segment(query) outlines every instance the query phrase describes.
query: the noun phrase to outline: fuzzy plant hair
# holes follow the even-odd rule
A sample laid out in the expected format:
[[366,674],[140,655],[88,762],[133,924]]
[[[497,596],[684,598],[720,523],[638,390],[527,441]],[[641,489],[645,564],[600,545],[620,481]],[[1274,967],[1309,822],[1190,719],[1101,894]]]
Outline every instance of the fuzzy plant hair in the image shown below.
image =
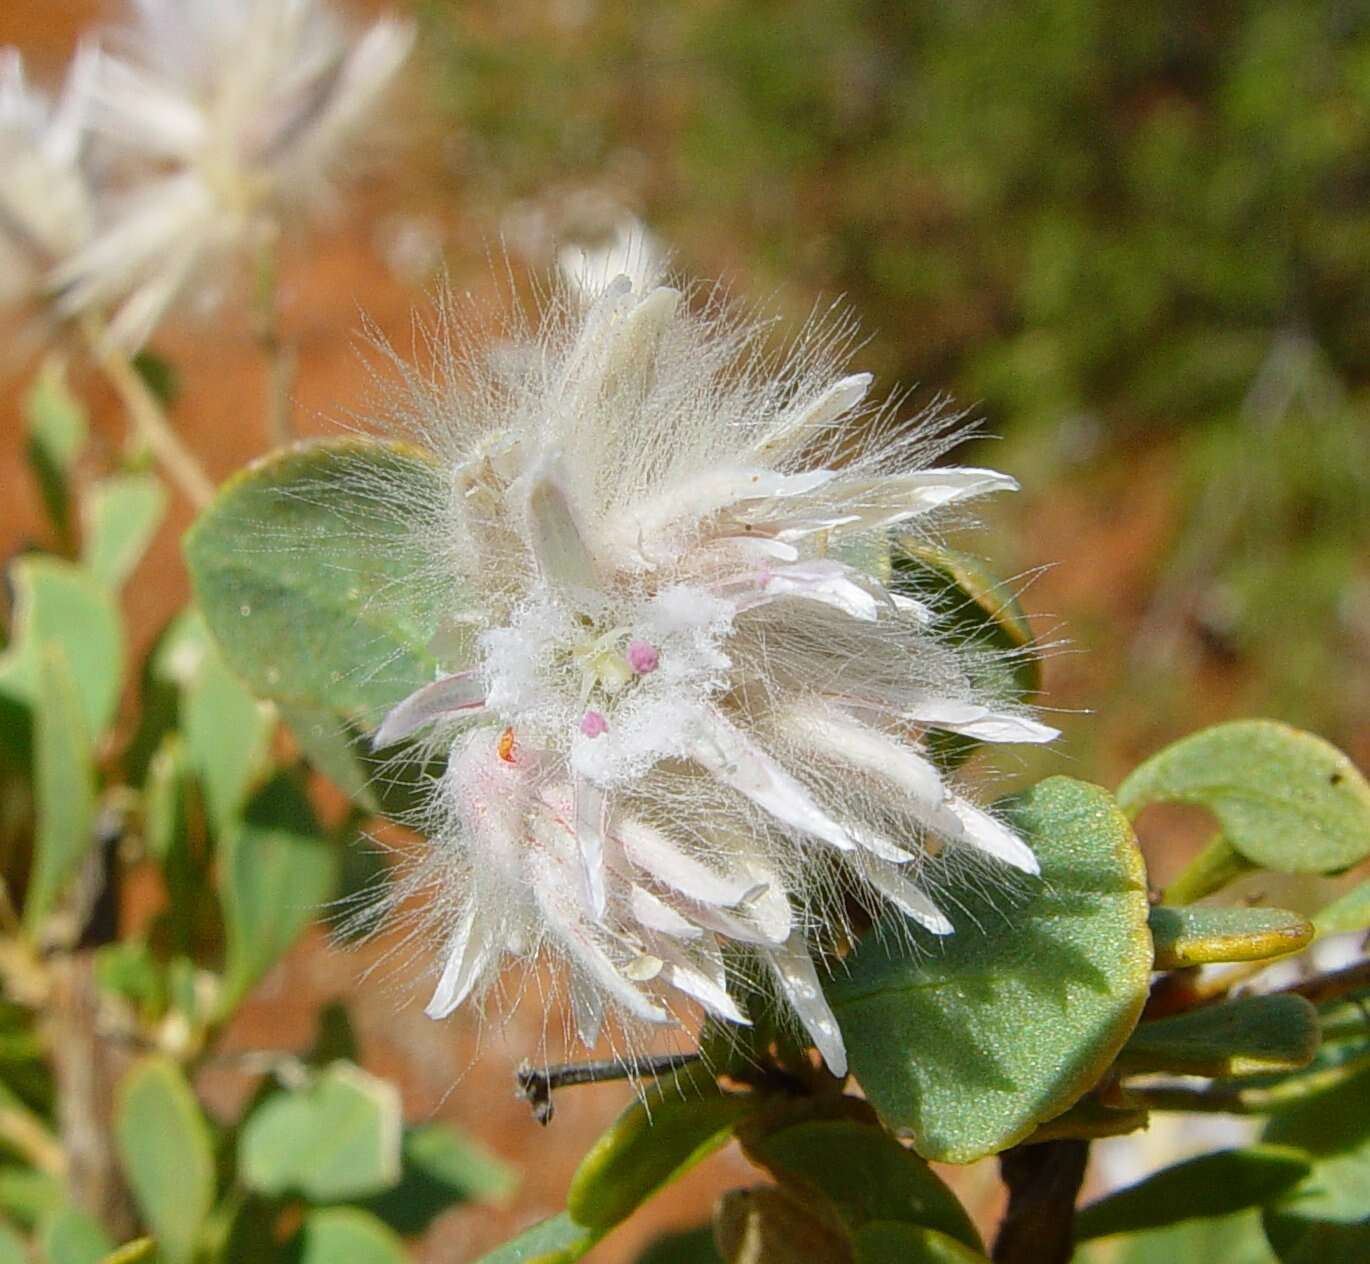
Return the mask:
[[821,990],[815,958],[848,932],[849,909],[893,907],[936,936],[955,931],[938,898],[938,873],[957,858],[1003,874],[1038,871],[1031,849],[931,761],[925,740],[936,731],[992,742],[1048,742],[1056,733],[1007,700],[985,695],[967,657],[942,634],[938,613],[889,582],[891,533],[931,538],[971,500],[1015,485],[993,470],[932,465],[961,435],[957,420],[938,410],[912,423],[865,404],[871,376],[842,371],[850,326],[816,323],[783,355],[765,352],[761,326],[737,317],[716,293],[683,294],[646,269],[552,292],[537,323],[521,322],[492,353],[472,353],[450,303],[426,335],[437,366],[428,374],[396,360],[408,383],[399,423],[441,462],[443,491],[414,496],[372,487],[367,497],[409,525],[428,567],[413,579],[446,603],[444,672],[385,714],[373,743],[445,755],[445,771],[429,784],[419,824],[426,838],[385,897],[437,945],[436,984],[426,1012],[436,1020],[497,993],[505,965],[551,961],[568,994],[575,1032],[588,1048],[608,1029],[629,1062],[653,1029],[683,1024],[703,1011],[726,1024],[749,1024],[763,990],[779,998],[836,1075],[846,1071],[844,1041]]

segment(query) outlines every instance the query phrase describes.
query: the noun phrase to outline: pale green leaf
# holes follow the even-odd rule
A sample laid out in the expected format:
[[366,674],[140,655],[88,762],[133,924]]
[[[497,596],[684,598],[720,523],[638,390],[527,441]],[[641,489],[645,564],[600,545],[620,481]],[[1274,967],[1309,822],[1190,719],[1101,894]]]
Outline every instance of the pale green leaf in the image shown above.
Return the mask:
[[[1007,901],[970,888],[954,893],[965,906],[957,933],[938,941],[911,927],[866,936],[829,989],[857,1078],[886,1124],[911,1132],[918,1152],[930,1158],[964,1163],[1010,1146],[1068,1108],[1103,1075],[1135,1024],[1147,994],[1152,960],[1145,875],[1130,827],[1106,791],[1060,776],[1033,787],[1012,807],[1008,815],[1041,861],[1042,878],[1023,882],[1021,898]],[[911,951],[905,944],[910,934],[920,941]]]
[[1117,798],[1131,817],[1152,803],[1180,803],[1205,807],[1217,817],[1227,843],[1253,864],[1281,872],[1329,873],[1345,869],[1370,855],[1370,785],[1346,756],[1321,738],[1271,720],[1243,720],[1217,725],[1174,743],[1144,762],[1120,786]]
[[209,1128],[180,1069],[168,1059],[153,1055],[136,1064],[120,1084],[115,1113],[115,1135],[124,1173],[147,1227],[152,1231],[168,1264],[188,1264],[194,1255],[200,1231],[214,1201],[215,1171]]
[[480,1258],[477,1264],[572,1264],[583,1257],[596,1240],[596,1235],[573,1220],[568,1213],[563,1212],[536,1224]]
[[131,574],[143,557],[164,517],[168,499],[166,489],[159,478],[151,474],[122,474],[103,479],[92,488],[84,503],[84,523],[82,559],[88,570],[113,590],[117,590]]
[[1140,1024],[1119,1055],[1119,1065],[1126,1070],[1210,1076],[1246,1076],[1306,1066],[1317,1051],[1320,1036],[1317,1012],[1309,1002],[1295,995],[1273,995],[1241,998]]
[[86,410],[69,389],[63,361],[51,355],[41,368],[24,402],[28,454],[45,508],[56,529],[64,549],[70,549],[73,537],[71,515],[71,480],[76,462],[88,438],[89,428]]
[[333,1063],[304,1089],[272,1095],[254,1111],[242,1129],[239,1140],[240,1177],[249,1189],[272,1197],[293,1191],[314,1202],[335,1202],[373,1194],[397,1185],[401,1176],[401,1103],[396,1087],[346,1062]]
[[83,1211],[69,1205],[58,1210],[44,1222],[39,1232],[38,1239],[46,1264],[100,1264],[114,1249],[114,1243],[99,1222]]
[[1263,960],[1301,950],[1313,939],[1314,927],[1305,919],[1294,912],[1273,908],[1189,906],[1154,906],[1148,920],[1155,947],[1155,968],[1162,971],[1204,964]]
[[356,1208],[332,1208],[310,1212],[304,1222],[299,1264],[409,1264],[410,1257],[401,1238],[374,1217]]

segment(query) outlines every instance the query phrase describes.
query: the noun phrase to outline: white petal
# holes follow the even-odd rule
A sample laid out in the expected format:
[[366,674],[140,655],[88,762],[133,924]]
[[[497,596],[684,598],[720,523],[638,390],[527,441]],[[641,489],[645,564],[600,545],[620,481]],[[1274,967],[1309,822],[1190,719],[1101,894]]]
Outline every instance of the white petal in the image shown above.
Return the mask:
[[574,790],[575,833],[580,855],[583,889],[582,896],[587,911],[596,921],[603,922],[607,903],[605,884],[604,825],[606,814],[605,796],[602,790],[584,778],[577,778]]
[[825,998],[812,960],[802,935],[796,933],[784,945],[762,953],[762,958],[770,967],[785,997],[794,1010],[831,1072],[840,1077],[847,1073],[847,1059],[843,1037],[834,1015]]
[[433,995],[424,1013],[431,1019],[442,1019],[452,1013],[472,991],[490,963],[495,944],[477,923],[477,909],[474,901],[468,901],[446,946],[446,961]]
[[769,598],[792,596],[820,602],[837,609],[855,619],[868,622],[878,620],[882,605],[863,584],[855,583],[849,568],[838,562],[828,559],[819,559],[777,569],[765,576],[761,584],[761,591]]
[[634,919],[649,929],[679,939],[698,939],[704,934],[703,930],[665,902],[634,883],[630,888],[629,907]]
[[620,817],[614,822],[613,833],[630,862],[657,881],[700,903],[716,907],[730,907],[739,903],[756,885],[755,880],[744,874],[725,874],[688,852],[683,845],[648,823],[628,817]]
[[790,410],[781,418],[775,428],[757,446],[757,452],[769,459],[800,449],[826,427],[859,406],[869,391],[873,378],[868,372],[842,378],[821,392],[817,397]]
[[464,713],[471,713],[482,708],[484,701],[484,684],[478,672],[468,671],[447,676],[421,687],[398,704],[388,713],[372,739],[373,750],[389,746],[440,720],[456,718]]
[[554,455],[548,455],[531,477],[527,498],[527,515],[531,545],[542,576],[554,587],[593,589],[597,583],[594,563],[564,486],[560,462]]
[[1046,743],[1060,736],[1059,730],[1022,716],[993,711],[982,705],[930,699],[910,710],[908,718],[938,729],[955,732],[984,741],[1001,742]]
[[938,467],[910,474],[865,480],[831,489],[836,507],[849,507],[854,517],[835,528],[833,532],[868,531],[890,526],[918,515],[959,501],[1002,490],[1017,490],[1018,484],[1013,478],[993,470],[949,467]]
[[950,810],[963,823],[964,830],[961,836],[965,842],[1015,868],[1032,875],[1040,874],[1040,865],[1035,855],[1021,839],[1004,824],[966,800],[953,796],[948,803]]
[[952,923],[923,890],[896,868],[878,861],[870,861],[859,867],[860,874],[873,888],[912,919],[934,934],[944,935],[953,933],[954,927]]
[[748,798],[780,822],[820,839],[841,850],[850,850],[857,845],[847,831],[821,808],[807,789],[748,738],[716,713],[700,709],[698,713],[699,736],[689,746],[691,757],[713,774],[716,779]]
[[947,793],[940,774],[928,760],[893,738],[862,724],[834,707],[808,702],[787,708],[783,721],[827,756],[888,781],[925,807],[936,807],[946,801]]
[[703,1004],[710,1011],[727,1020],[740,1025],[750,1026],[750,1021],[737,1005],[726,988],[726,972],[721,955],[716,948],[709,949],[701,945],[688,954],[668,944],[662,951],[667,955],[668,963],[665,973],[666,980],[674,987]]

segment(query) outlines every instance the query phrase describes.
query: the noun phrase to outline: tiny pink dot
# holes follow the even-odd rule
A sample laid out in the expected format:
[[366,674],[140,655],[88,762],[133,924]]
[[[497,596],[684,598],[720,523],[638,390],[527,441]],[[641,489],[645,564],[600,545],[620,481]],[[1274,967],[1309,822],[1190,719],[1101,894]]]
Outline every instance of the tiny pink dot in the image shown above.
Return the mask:
[[587,710],[584,714],[579,725],[581,733],[590,738],[598,737],[607,731],[608,725],[604,716],[598,710]]
[[649,643],[642,640],[632,640],[627,649],[627,660],[633,671],[639,674],[647,674],[656,670],[659,664],[659,655],[657,649]]

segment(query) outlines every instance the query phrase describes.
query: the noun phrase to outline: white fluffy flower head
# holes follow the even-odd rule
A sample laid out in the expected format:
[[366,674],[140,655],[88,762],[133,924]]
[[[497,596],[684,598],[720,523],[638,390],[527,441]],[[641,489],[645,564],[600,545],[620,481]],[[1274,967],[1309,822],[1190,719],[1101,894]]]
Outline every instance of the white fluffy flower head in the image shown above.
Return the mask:
[[355,39],[325,0],[133,0],[138,22],[112,39],[121,52],[104,54],[92,85],[92,124],[135,175],[122,205],[87,249],[60,268],[53,278],[68,313],[120,302],[111,331],[120,342],[135,346],[145,339],[170,305],[211,265],[270,238],[288,213],[328,195],[331,178],[356,131],[407,56],[415,34],[411,23],[381,18]]
[[[834,1073],[846,1070],[844,1042],[820,988],[813,955],[843,927],[844,898],[895,907],[934,934],[952,933],[930,874],[952,852],[1033,874],[1037,864],[1022,840],[945,779],[926,751],[926,734],[941,729],[992,741],[1048,741],[1055,732],[1001,699],[981,697],[960,654],[940,637],[935,614],[887,582],[890,532],[923,532],[950,507],[1014,484],[993,470],[928,466],[953,441],[947,423],[910,428],[863,407],[870,377],[840,374],[833,363],[846,340],[813,331],[786,360],[761,354],[756,332],[713,301],[697,312],[677,289],[621,274],[591,293],[563,294],[520,352],[480,361],[450,349],[436,384],[408,373],[416,395],[407,417],[450,472],[447,498],[409,511],[453,602],[445,640],[465,646],[447,673],[394,707],[375,736],[381,748],[418,734],[449,756],[425,820],[429,843],[395,900],[424,891],[440,925],[440,976],[427,1013],[438,1019],[490,988],[506,963],[550,954],[564,969],[580,1039],[592,1045],[607,1014],[625,1031],[677,1022],[696,1006],[726,1022],[748,1023],[744,974],[785,1000]],[[758,965],[738,973],[725,967],[725,949]],[[866,435],[851,452],[855,421]]]
[[75,55],[60,96],[52,104],[29,86],[18,49],[0,48],[0,307],[21,303],[38,294],[45,271],[83,245],[92,227],[92,200],[85,170],[89,88],[97,57],[93,47],[81,46]]

